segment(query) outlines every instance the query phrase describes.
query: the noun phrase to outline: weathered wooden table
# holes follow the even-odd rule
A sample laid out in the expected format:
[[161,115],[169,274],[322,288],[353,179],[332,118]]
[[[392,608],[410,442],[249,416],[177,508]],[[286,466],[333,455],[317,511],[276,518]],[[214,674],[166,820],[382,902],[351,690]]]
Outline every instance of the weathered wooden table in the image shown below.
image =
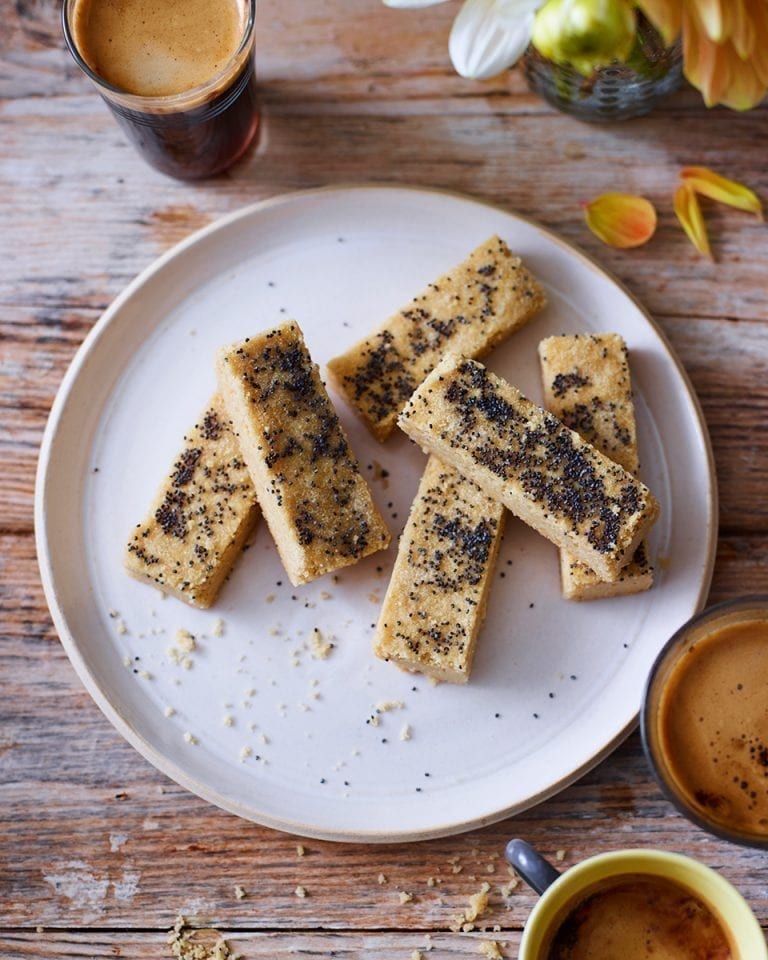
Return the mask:
[[[436,955],[476,956],[481,939],[499,940],[512,958],[535,895],[522,885],[504,895],[503,844],[513,834],[523,835],[549,855],[563,850],[565,867],[595,852],[636,844],[678,850],[714,866],[743,890],[763,924],[768,924],[768,862],[763,854],[712,840],[675,813],[650,778],[636,734],[580,783],[518,818],[462,836],[407,845],[363,846],[304,841],[305,856],[297,856],[297,839],[241,821],[210,806],[164,778],[119,737],[83,690],[55,636],[38,579],[31,508],[37,449],[56,388],[76,349],[105,306],[141,268],[196,228],[249,202],[298,188],[357,180],[443,186],[498,203],[541,222],[592,254],[644,302],[666,332],[698,392],[712,437],[720,491],[720,531],[711,601],[768,589],[768,433],[768,236],[765,225],[740,212],[707,204],[716,264],[700,258],[674,222],[671,199],[681,165],[707,164],[768,194],[768,107],[742,115],[703,107],[696,92],[683,90],[647,119],[608,126],[586,126],[551,110],[528,92],[518,71],[481,83],[459,80],[447,61],[446,40],[453,4],[412,12],[387,10],[376,0],[260,0],[257,55],[267,127],[258,151],[222,178],[194,185],[170,181],[142,164],[63,48],[57,3],[47,0],[3,4],[0,46],[0,319],[2,334],[0,377],[2,641],[0,648],[0,957],[167,957],[166,933],[179,913],[216,926],[245,957],[277,957],[300,954],[380,958],[407,956],[432,944]],[[661,211],[657,236],[646,248],[626,253],[603,247],[583,226],[580,201],[612,188],[646,194]],[[469,934],[450,932],[450,924],[483,879],[491,882],[491,910]],[[398,891],[412,892],[413,901],[401,904]]]

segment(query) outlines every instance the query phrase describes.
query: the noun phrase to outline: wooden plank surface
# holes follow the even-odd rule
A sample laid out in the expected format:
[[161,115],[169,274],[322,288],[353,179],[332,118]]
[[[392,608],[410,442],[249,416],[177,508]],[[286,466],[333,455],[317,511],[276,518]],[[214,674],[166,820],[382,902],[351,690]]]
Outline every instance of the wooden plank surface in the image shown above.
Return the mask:
[[[423,957],[474,958],[481,956],[481,942],[495,939],[505,956],[515,956],[520,937],[519,932],[471,933],[458,935],[392,934],[370,933],[363,935],[340,933],[294,934],[251,934],[219,930],[231,951],[251,960],[286,960],[298,957],[336,957],[363,960],[402,960],[419,950]],[[62,934],[45,930],[38,934],[19,933],[0,939],[3,960],[73,960],[78,957],[93,960],[110,960],[116,956],[129,960],[158,960],[170,957],[165,933],[126,933]]]
[[[768,926],[768,875],[762,854],[710,839],[671,810],[649,775],[637,734],[579,782],[532,811],[466,835],[421,843],[374,846],[305,841],[237,820],[184,791],[148,765],[107,723],[78,681],[56,638],[39,584],[33,540],[34,469],[48,411],[67,365],[104,308],[137,273],[190,232],[246,204],[293,189],[361,181],[412,183],[465,192],[533,218],[576,244],[617,275],[656,317],[695,387],[711,434],[720,489],[720,536],[711,601],[768,589],[767,415],[768,411],[768,236],[765,225],[737,211],[705,204],[717,263],[700,259],[675,223],[670,200],[683,164],[708,164],[768,195],[768,107],[745,114],[703,109],[697,94],[684,89],[649,117],[630,123],[591,127],[556,113],[528,92],[518,70],[479,84],[453,74],[445,50],[453,4],[411,12],[389,10],[376,0],[260,0],[258,63],[266,128],[257,152],[217,181],[182,185],[150,170],[136,156],[62,45],[57,1],[6,4],[0,48],[0,681],[0,957],[169,957],[164,933],[180,913],[219,927],[246,957],[329,955],[389,959],[433,946],[435,956],[477,956],[481,937],[503,940],[505,956],[515,956],[521,927],[537,898],[521,884],[511,890],[502,851],[507,838],[520,833],[567,867],[592,853],[631,845],[680,850],[716,867],[745,893],[763,924]],[[584,228],[580,202],[610,188],[643,193],[660,209],[659,233],[647,247],[630,253],[605,248]],[[483,880],[491,884],[491,909],[478,925],[501,926],[501,933],[455,934],[450,927]]]

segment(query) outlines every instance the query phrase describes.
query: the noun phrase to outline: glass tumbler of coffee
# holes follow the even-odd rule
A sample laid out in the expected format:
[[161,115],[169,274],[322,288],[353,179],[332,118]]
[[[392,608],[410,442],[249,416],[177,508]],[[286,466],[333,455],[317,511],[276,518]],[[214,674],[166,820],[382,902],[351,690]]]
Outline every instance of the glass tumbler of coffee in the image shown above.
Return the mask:
[[692,618],[673,635],[656,660],[646,685],[641,712],[641,733],[646,756],[664,793],[680,812],[703,829],[723,839],[768,850],[768,596],[753,596],[714,605]]
[[254,68],[254,28],[255,0],[65,0],[62,12],[64,36],[75,61],[95,85],[129,139],[148,162],[163,173],[181,179],[196,179],[217,175],[241,157],[256,138],[260,123]]

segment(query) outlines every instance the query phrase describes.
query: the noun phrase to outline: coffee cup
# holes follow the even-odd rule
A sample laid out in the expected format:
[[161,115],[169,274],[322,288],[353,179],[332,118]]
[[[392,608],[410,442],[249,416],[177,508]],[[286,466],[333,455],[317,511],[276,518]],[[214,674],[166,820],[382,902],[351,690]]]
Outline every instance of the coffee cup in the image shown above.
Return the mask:
[[676,853],[646,849],[628,849],[592,856],[561,874],[524,840],[514,839],[507,844],[506,857],[515,869],[541,896],[526,922],[517,960],[579,960],[645,960],[658,956],[670,960],[695,960],[704,956],[713,960],[768,960],[768,950],[760,925],[743,897],[730,883],[712,869],[688,857]]
[[254,141],[260,125],[254,70],[254,34],[255,0],[132,0],[63,0],[62,17],[65,38],[75,62],[92,81],[127,136],[145,160],[162,172],[180,179],[195,179],[217,175],[239,159]]
[[646,756],[662,790],[682,814],[707,831],[726,840],[768,849],[768,596],[754,596],[714,605],[686,622],[668,641],[652,668],[644,694],[641,711],[641,733]]

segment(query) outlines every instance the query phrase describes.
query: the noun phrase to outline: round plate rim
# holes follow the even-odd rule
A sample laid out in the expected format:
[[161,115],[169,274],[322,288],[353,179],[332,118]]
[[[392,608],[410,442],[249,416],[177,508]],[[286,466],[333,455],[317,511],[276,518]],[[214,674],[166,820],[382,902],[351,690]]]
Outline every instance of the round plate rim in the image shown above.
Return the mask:
[[497,822],[520,813],[558,794],[593,769],[616,749],[637,726],[637,714],[586,762],[525,801],[498,809],[495,813],[466,820],[400,832],[323,830],[297,821],[284,821],[265,815],[256,816],[239,802],[194,779],[145,740],[116,709],[101,688],[81,654],[59,604],[47,531],[45,490],[52,445],[64,408],[84,363],[104,331],[146,281],[187,250],[239,220],[257,216],[266,209],[319,195],[360,191],[383,192],[409,192],[446,197],[501,213],[528,225],[619,289],[635,306],[658,337],[666,356],[684,385],[707,460],[709,483],[708,519],[706,537],[706,561],[693,614],[701,610],[707,598],[714,569],[718,516],[718,494],[712,445],[701,405],[686,371],[670,345],[667,336],[638,298],[612,273],[579,248],[531,218],[491,202],[455,190],[402,184],[351,182],[281,193],[241,207],[198,229],[159,256],[138,273],[109,304],[77,350],[57,390],[41,443],[35,481],[34,512],[35,541],[42,586],[56,631],[71,664],[90,696],[115,729],[153,766],[180,785],[218,808],[260,825],[309,838],[345,842],[385,843],[419,841],[458,834]]

